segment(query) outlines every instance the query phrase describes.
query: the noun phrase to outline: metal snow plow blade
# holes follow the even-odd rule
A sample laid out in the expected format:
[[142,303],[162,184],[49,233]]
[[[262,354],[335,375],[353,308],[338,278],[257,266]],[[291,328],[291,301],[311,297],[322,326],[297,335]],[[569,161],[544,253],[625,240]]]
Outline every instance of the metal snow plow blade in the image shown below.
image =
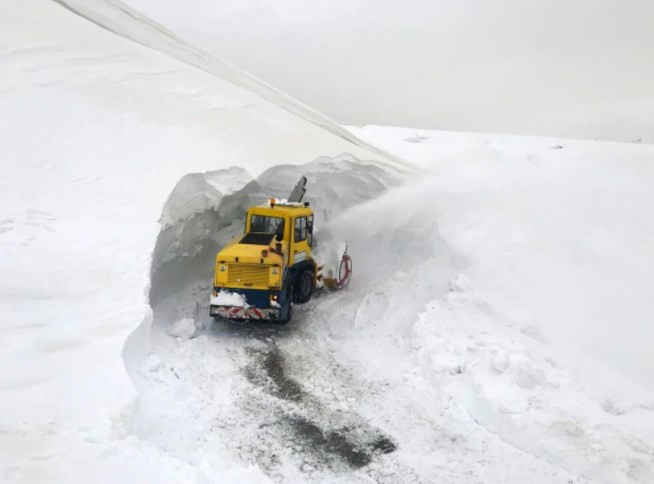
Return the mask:
[[251,320],[278,321],[280,310],[278,309],[232,306],[222,306],[212,305],[210,308],[210,315],[213,317],[217,317],[230,320]]

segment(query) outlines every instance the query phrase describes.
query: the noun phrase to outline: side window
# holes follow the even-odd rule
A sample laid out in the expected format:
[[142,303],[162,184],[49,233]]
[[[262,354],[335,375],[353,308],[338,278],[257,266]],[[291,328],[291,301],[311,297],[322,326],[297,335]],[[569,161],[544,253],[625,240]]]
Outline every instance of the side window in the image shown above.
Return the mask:
[[296,218],[294,221],[294,240],[295,242],[299,242],[300,240],[300,218]]
[[307,223],[308,243],[311,248],[313,244],[313,215],[312,215],[308,217]]
[[299,217],[295,219],[294,226],[294,241],[299,242],[303,241],[307,239],[307,217]]

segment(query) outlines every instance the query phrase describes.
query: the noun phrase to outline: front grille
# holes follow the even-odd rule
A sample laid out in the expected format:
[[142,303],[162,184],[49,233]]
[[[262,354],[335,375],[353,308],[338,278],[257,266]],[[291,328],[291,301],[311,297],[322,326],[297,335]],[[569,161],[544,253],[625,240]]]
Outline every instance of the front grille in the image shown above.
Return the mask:
[[228,283],[233,284],[249,285],[268,286],[269,282],[269,265],[257,264],[233,263],[228,265]]

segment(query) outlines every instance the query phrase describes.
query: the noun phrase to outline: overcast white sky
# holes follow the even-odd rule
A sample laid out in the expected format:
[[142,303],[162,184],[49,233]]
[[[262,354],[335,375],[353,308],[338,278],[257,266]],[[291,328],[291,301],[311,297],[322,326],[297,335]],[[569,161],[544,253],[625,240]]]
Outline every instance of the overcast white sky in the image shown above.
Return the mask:
[[377,124],[437,129],[550,135],[583,138],[654,141],[654,0],[210,0],[126,0],[129,4],[213,52],[344,124]]

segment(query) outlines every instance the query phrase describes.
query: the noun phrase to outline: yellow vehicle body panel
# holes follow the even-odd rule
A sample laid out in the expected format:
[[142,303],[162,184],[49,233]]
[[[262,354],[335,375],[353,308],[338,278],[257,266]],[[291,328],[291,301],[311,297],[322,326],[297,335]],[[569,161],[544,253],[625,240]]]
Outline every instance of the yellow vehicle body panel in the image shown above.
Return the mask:
[[[214,284],[215,288],[259,289],[264,290],[280,290],[284,283],[283,278],[286,268],[304,260],[311,260],[310,236],[306,227],[307,220],[313,220],[313,211],[308,207],[296,205],[262,205],[249,208],[247,213],[245,233],[234,238],[216,255]],[[266,234],[255,233],[256,243],[246,243],[247,237],[251,233],[253,215],[280,218],[284,221],[283,240],[280,241],[270,233],[270,240],[265,242]],[[302,223],[306,224],[304,240],[298,240],[297,233],[302,236]]]
[[[222,250],[216,256],[214,286],[223,288],[266,289],[281,289],[282,282],[283,268],[285,264],[285,256],[276,253],[274,243],[270,245],[258,245],[242,244],[238,242],[243,239],[244,235],[240,235],[234,239]],[[289,251],[283,249],[286,243],[282,243],[282,254]],[[263,250],[268,252],[267,257],[262,255]]]

